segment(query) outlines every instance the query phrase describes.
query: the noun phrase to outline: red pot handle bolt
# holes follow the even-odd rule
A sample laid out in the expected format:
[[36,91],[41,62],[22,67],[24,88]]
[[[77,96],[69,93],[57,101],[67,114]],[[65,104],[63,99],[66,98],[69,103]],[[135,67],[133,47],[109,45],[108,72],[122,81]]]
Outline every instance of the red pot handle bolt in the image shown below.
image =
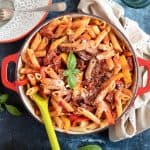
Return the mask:
[[16,64],[18,57],[18,53],[16,53],[5,57],[2,61],[1,74],[1,78],[3,85],[9,89],[14,90],[12,91],[18,92],[17,86],[16,86],[15,82],[12,82],[8,81],[7,71],[8,67],[8,65],[10,62],[14,62]]
[[136,96],[138,96],[150,91],[150,61],[145,60],[141,58],[138,58],[139,67],[140,66],[145,66],[148,71],[148,75],[147,84],[145,87],[139,87],[137,91]]

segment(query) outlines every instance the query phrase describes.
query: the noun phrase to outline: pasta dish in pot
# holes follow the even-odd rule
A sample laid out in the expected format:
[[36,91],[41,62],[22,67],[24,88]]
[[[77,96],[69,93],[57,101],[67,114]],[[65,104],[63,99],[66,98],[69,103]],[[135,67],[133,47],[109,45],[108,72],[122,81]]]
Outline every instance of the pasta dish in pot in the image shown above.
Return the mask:
[[[105,22],[93,17],[85,16],[79,17],[63,16],[63,17],[55,19],[50,22],[39,30],[30,42],[27,49],[21,55],[23,65],[19,70],[19,77],[20,83],[24,88],[25,94],[32,100],[32,95],[36,93],[49,100],[49,111],[53,121],[54,126],[67,131],[80,132],[88,130],[93,130],[99,128],[104,128],[110,124],[114,124],[115,120],[123,113],[124,109],[129,103],[132,97],[132,91],[134,72],[134,66],[132,52],[128,50],[128,49],[123,41],[119,39],[112,28]],[[34,103],[35,113],[40,117],[40,112]]]

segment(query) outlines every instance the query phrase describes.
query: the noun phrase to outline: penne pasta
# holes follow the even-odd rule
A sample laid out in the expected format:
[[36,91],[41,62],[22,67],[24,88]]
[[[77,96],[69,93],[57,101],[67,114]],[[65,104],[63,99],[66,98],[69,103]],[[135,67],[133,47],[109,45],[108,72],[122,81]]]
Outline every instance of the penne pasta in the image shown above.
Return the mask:
[[69,40],[74,41],[85,31],[86,27],[84,26],[80,26],[73,35],[72,39]]
[[40,33],[37,33],[33,39],[33,40],[30,47],[31,49],[36,50],[40,44],[42,40],[41,37]]
[[40,43],[37,48],[38,52],[40,50],[44,50],[48,44],[49,41],[47,37],[43,37]]
[[39,91],[39,87],[37,86],[35,86],[30,88],[26,91],[26,95],[31,96]]
[[27,53],[31,62],[32,62],[32,65],[36,68],[40,68],[40,65],[34,53],[33,49],[29,49],[28,47],[27,52]]
[[126,84],[131,84],[132,82],[131,74],[129,68],[126,58],[124,55],[121,55],[120,57],[120,61],[123,74],[124,80]]
[[[70,131],[76,133],[88,132],[114,124],[116,119],[121,116],[124,111],[128,106],[133,96],[132,90],[134,85],[134,73],[136,73],[132,53],[126,44],[118,35],[112,27],[104,21],[96,18],[97,17],[91,17],[84,15],[66,15],[54,19],[41,28],[29,42],[26,49],[22,52],[21,57],[22,62],[21,63],[17,77],[18,77],[16,84],[23,87],[25,94],[32,102],[32,95],[36,93],[48,100],[48,109],[51,116],[54,127],[58,128],[65,132]],[[36,116],[41,117],[40,110],[33,104]]]
[[112,70],[114,67],[114,63],[112,59],[113,58],[108,58],[110,59],[106,59],[106,63],[108,66],[109,70]]
[[100,120],[92,113],[85,109],[80,107],[78,107],[78,112],[91,120],[97,124],[100,124]]
[[41,50],[39,51],[40,50],[34,52],[36,58],[37,57],[45,57],[46,55],[46,50]]
[[32,74],[27,74],[27,77],[31,85],[34,86],[36,85],[36,80],[34,75]]
[[72,106],[70,105],[72,104],[67,103],[59,94],[58,96],[59,93],[57,91],[52,93],[54,99],[63,106],[66,110],[66,111],[71,112],[75,111],[74,110]]
[[63,129],[64,125],[63,126],[63,121],[59,118],[61,117],[55,116],[54,115],[53,119],[55,123],[58,128]]
[[96,64],[96,59],[94,58],[92,59],[91,59],[86,70],[85,75],[85,79],[90,80],[91,80],[92,76],[93,75],[91,75],[94,68]]
[[82,19],[73,21],[72,24],[71,28],[77,28],[81,26],[87,26],[89,24],[90,20],[90,18],[88,17],[83,17]]
[[54,68],[53,70],[50,66],[46,67],[45,66],[45,71],[47,75],[48,73],[48,76],[54,79],[59,79],[59,77],[55,71],[54,72]]
[[48,89],[53,90],[59,90],[64,88],[64,82],[62,80],[58,79],[42,78],[44,79],[41,80],[41,84]]
[[62,37],[52,42],[50,46],[49,50],[53,50],[58,49],[56,48],[68,38],[65,36]]
[[98,26],[96,25],[94,25],[93,24],[92,29],[97,36],[100,32],[100,30]]
[[110,32],[111,28],[110,26],[107,26],[105,30],[104,30],[96,37],[94,45],[96,47],[100,44],[105,37],[105,35],[106,37],[109,32]]
[[53,99],[51,99],[51,103],[57,113],[58,116],[62,111],[62,107]]
[[116,51],[122,52],[122,50],[120,46],[119,42],[115,34],[111,31],[109,34],[110,39],[112,43],[113,47]]
[[35,73],[35,77],[36,81],[40,81],[42,79],[42,75],[39,73]]
[[63,116],[61,116],[61,119],[64,125],[63,129],[64,127],[64,130],[69,130],[71,126],[71,122],[70,121],[67,117]]
[[112,47],[108,46],[110,45],[103,44],[99,44],[98,47],[98,49],[105,51],[112,51],[113,50]]
[[113,51],[109,51],[98,53],[96,57],[98,60],[107,59],[108,59],[114,56],[115,54],[116,53],[112,50]]
[[115,94],[115,103],[116,107],[117,117],[119,117],[122,113],[123,109],[122,111],[122,106],[121,97],[122,99],[121,95],[121,91],[117,91]]
[[87,126],[85,127],[89,130],[93,130],[99,127],[99,125],[95,123],[91,123]]

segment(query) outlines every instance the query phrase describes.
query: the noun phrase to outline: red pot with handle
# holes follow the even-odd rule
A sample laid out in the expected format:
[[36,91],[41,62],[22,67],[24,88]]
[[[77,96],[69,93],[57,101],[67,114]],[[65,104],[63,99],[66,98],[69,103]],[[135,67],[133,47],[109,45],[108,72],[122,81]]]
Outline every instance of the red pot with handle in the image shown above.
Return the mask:
[[[35,114],[34,109],[31,102],[28,97],[24,94],[23,87],[17,85],[18,69],[22,66],[21,57],[21,53],[26,50],[30,41],[35,34],[44,26],[48,24],[49,22],[53,20],[53,18],[42,25],[31,34],[29,38],[28,38],[20,51],[20,52],[7,56],[3,59],[2,63],[1,72],[2,82],[5,87],[14,91],[18,93],[26,107],[33,116],[39,121],[41,121],[41,119]],[[132,91],[133,92],[133,96],[130,102],[130,103],[125,109],[123,113],[124,114],[129,108],[133,109],[131,107],[136,97],[150,91],[150,61],[137,57],[136,56],[130,43],[123,33],[115,26],[110,23],[103,18],[101,18],[94,16],[90,15],[73,13],[74,14],[68,14],[68,16],[76,17],[83,16],[90,16],[90,17],[106,21],[114,30],[118,37],[122,39],[126,44],[128,48],[132,53],[133,55],[133,59],[135,68],[135,72],[134,83]],[[139,69],[142,65],[143,66],[147,69],[148,73],[148,78],[147,83],[145,87],[140,87],[138,83],[139,81]],[[8,81],[7,70],[10,62],[12,62],[16,63],[16,71],[14,74],[16,78],[16,81],[12,82]],[[57,131],[63,132],[71,134],[85,134],[94,132],[102,130],[104,128],[98,128],[94,130],[85,132],[79,132],[65,131],[61,129],[56,128]],[[56,18],[59,18],[63,16],[60,16]]]

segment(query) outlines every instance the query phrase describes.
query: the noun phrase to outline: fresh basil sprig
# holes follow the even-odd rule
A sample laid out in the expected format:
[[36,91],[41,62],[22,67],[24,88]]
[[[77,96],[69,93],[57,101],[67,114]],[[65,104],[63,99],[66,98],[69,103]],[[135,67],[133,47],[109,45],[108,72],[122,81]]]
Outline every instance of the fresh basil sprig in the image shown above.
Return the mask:
[[64,71],[63,75],[67,77],[67,82],[70,88],[73,89],[75,87],[76,83],[76,75],[80,72],[79,69],[76,69],[77,61],[75,56],[72,51],[71,53],[70,51],[67,61],[67,70]]
[[16,107],[12,105],[8,105],[7,102],[7,101],[9,97],[9,95],[7,94],[0,94],[0,112],[4,111],[5,109],[12,115],[16,116],[20,116],[21,114],[21,113]]

